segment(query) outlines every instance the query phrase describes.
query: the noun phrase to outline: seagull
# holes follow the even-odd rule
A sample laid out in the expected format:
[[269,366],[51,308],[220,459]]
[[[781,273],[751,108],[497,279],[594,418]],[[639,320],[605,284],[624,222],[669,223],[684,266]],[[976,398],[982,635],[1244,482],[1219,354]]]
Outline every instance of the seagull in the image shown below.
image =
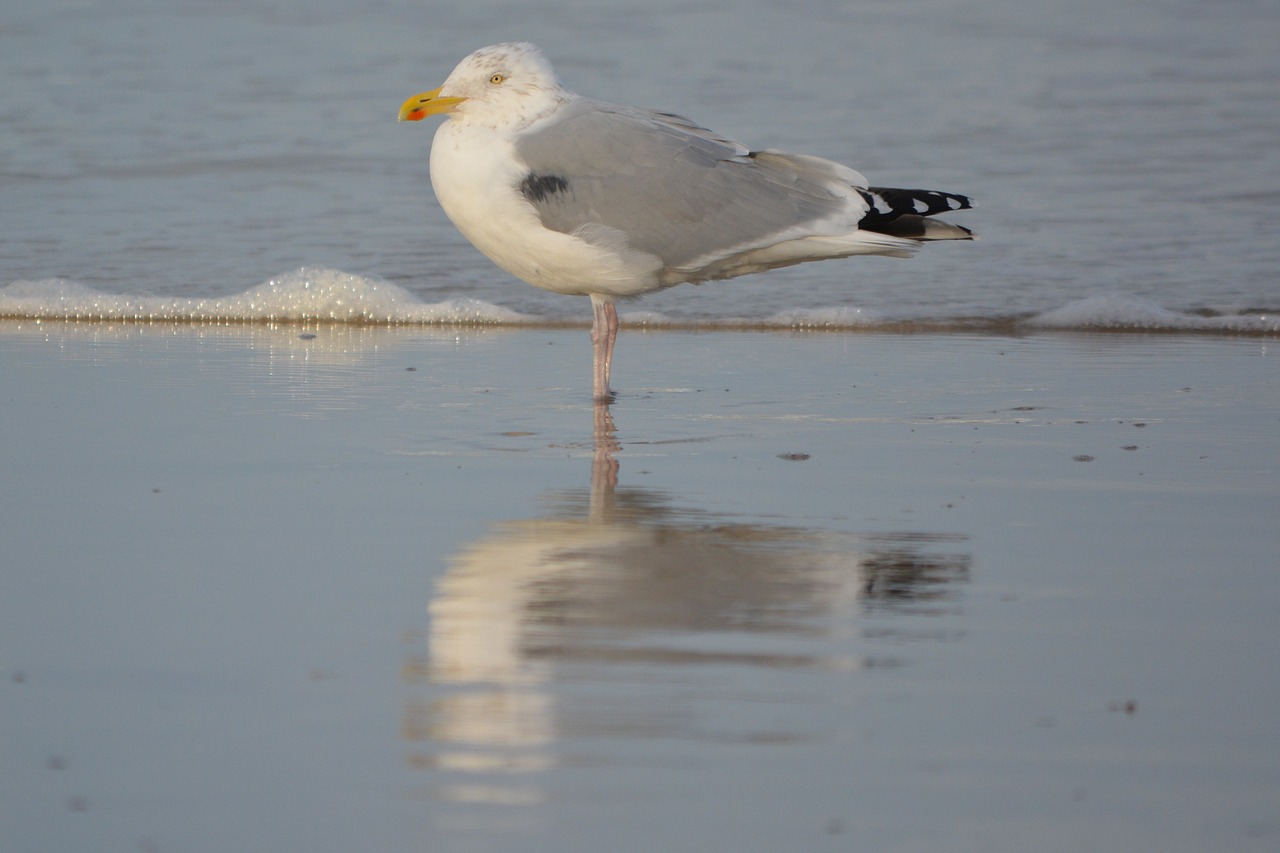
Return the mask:
[[448,117],[434,135],[429,162],[431,184],[441,207],[462,235],[503,270],[533,285],[557,293],[589,296],[593,305],[594,399],[612,401],[611,361],[619,324],[615,302],[681,284],[725,279],[805,262],[859,255],[909,256],[924,241],[974,239],[968,229],[927,216],[972,208],[969,197],[946,192],[872,187],[861,173],[833,161],[771,149],[755,150],[675,114],[611,104],[583,97],[563,87],[549,59],[533,44],[519,41],[480,48],[461,61],[439,88],[409,97],[400,107],[399,121],[417,121],[438,113]]

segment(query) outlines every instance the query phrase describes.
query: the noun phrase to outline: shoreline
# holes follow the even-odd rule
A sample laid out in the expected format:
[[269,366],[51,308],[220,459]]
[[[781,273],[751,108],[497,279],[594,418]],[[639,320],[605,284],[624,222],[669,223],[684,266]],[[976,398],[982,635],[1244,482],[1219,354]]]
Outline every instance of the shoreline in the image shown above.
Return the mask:
[[[1268,338],[1280,337],[1280,328],[1214,327],[1193,328],[1140,324],[1082,325],[1049,325],[1036,322],[1038,315],[1031,314],[1002,318],[958,318],[950,320],[892,320],[856,322],[789,322],[758,319],[683,320],[636,312],[620,312],[621,332],[782,333],[988,336],[1017,338],[1038,335],[1073,335],[1160,336]],[[381,320],[373,318],[339,319],[323,316],[245,318],[228,319],[195,317],[178,319],[142,316],[97,316],[21,315],[0,313],[0,334],[21,332],[25,326],[121,326],[190,328],[295,328],[304,331],[334,327],[394,331],[433,330],[590,330],[590,321],[530,317],[517,320]],[[1248,319],[1257,315],[1252,311],[1240,314],[1203,314],[1204,319]],[[1265,323],[1270,312],[1257,312]]]

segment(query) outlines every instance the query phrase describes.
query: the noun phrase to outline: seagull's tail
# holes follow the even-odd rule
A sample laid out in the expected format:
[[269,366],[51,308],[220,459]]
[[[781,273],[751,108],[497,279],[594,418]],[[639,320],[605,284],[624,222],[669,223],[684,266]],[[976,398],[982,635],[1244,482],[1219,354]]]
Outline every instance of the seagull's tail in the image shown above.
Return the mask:
[[919,241],[946,240],[971,240],[975,237],[971,230],[942,220],[927,219],[935,214],[971,209],[974,205],[967,196],[937,191],[870,187],[865,190],[857,190],[869,206],[859,225],[859,229]]

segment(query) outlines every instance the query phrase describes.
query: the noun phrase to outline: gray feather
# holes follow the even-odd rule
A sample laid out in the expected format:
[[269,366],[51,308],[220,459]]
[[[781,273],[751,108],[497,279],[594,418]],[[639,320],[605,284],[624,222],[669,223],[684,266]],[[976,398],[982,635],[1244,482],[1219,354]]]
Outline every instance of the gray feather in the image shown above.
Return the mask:
[[599,227],[626,235],[629,245],[659,257],[668,268],[681,267],[701,257],[738,246],[768,243],[770,236],[832,217],[851,221],[821,231],[853,231],[860,215],[859,204],[832,186],[831,177],[815,158],[797,158],[774,152],[750,152],[747,148],[674,115],[636,110],[583,100],[575,102],[558,121],[517,138],[514,150],[530,171],[520,188],[547,228],[588,238]]

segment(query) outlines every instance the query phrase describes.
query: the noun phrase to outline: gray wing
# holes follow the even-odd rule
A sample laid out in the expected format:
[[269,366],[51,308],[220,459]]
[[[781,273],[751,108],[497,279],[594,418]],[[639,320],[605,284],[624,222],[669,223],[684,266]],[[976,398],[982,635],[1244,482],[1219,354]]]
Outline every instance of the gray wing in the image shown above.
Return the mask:
[[679,268],[737,247],[771,245],[777,235],[802,236],[797,230],[812,226],[815,233],[846,233],[856,225],[867,205],[849,186],[866,180],[857,173],[824,160],[772,152],[754,152],[680,117],[582,100],[571,105],[564,119],[517,138],[514,148],[529,170],[520,188],[547,227],[567,234],[577,231],[587,239],[601,226],[621,232],[629,245],[660,257],[668,268]]

